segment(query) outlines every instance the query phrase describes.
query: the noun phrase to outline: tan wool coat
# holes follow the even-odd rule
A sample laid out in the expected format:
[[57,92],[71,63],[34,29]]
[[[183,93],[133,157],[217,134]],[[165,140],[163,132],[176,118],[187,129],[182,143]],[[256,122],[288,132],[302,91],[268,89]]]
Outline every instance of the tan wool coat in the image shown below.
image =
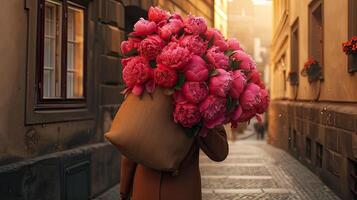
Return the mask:
[[218,162],[224,160],[228,154],[228,146],[226,133],[223,127],[219,127],[210,131],[206,137],[197,137],[190,151],[184,160],[182,164],[178,175],[174,176],[170,173],[157,171],[136,163],[125,157],[122,157],[121,166],[121,172],[120,189],[121,199],[129,199],[131,195],[132,200],[202,200],[201,187],[201,179],[199,167],[199,148],[211,159]]

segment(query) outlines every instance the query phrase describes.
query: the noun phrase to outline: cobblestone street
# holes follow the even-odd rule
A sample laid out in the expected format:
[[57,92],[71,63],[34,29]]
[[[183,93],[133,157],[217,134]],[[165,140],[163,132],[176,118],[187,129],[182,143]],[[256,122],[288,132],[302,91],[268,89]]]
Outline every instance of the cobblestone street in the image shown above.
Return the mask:
[[[338,200],[340,199],[311,172],[291,156],[282,150],[275,148],[263,141],[258,141],[251,139],[239,140],[230,144],[230,152],[228,157],[223,163],[217,163],[210,160],[202,153],[200,157],[200,161],[202,180],[202,184],[203,200],[266,200]],[[95,200],[119,200],[119,195],[118,190],[119,184]],[[249,138],[255,138],[254,135]]]
[[317,176],[310,171],[287,153],[271,146],[262,141],[251,140],[240,140],[230,144],[230,152],[228,157],[223,163],[217,163],[210,161],[203,153],[200,158],[202,179],[203,200],[221,200],[268,199],[279,200],[277,199],[292,200],[298,199],[305,200],[322,200],[339,199],[336,195],[319,180]]

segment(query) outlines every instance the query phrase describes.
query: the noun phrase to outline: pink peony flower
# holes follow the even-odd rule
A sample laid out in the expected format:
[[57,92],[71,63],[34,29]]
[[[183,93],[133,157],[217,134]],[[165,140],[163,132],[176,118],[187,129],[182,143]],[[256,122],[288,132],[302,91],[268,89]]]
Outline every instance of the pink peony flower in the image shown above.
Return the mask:
[[238,99],[241,94],[242,93],[247,82],[245,75],[239,70],[235,70],[232,77],[233,79],[232,83],[232,87],[230,91],[230,96],[233,98]]
[[157,35],[151,35],[149,36],[143,40],[141,42],[139,46],[139,53],[143,56],[150,60],[156,59],[156,58],[161,52],[162,48],[164,48],[165,44],[163,40]]
[[206,56],[208,60],[213,66],[214,68],[219,69],[223,69],[228,70],[229,68],[229,59],[224,53],[220,51],[218,47],[213,46],[207,51]]
[[205,33],[207,29],[207,25],[205,19],[202,17],[197,17],[190,15],[185,22],[185,32],[191,34],[195,34],[197,35]]
[[251,56],[244,52],[245,51],[237,50],[231,57],[232,60],[236,60],[240,62],[239,69],[244,70],[252,70],[256,69],[256,65],[254,61]]
[[173,95],[174,104],[180,103],[187,102],[187,100],[183,94],[182,90],[176,90],[173,94]]
[[184,69],[184,74],[187,81],[196,81],[198,82],[205,81],[208,79],[209,71],[206,63],[200,56],[194,55],[193,55],[191,59]]
[[184,47],[185,47],[191,52],[196,55],[201,56],[205,53],[208,45],[208,42],[203,40],[200,36],[196,35],[186,35],[180,40],[180,44]]
[[178,76],[175,70],[169,68],[162,65],[159,65],[158,67],[154,69],[154,80],[156,84],[165,88],[172,88],[176,83],[178,79]]
[[238,122],[246,122],[250,120],[251,119],[256,116],[256,111],[255,109],[251,109],[249,110],[242,110],[242,112],[237,121]]
[[261,81],[260,76],[261,75],[259,71],[255,69],[253,69],[248,75],[248,79],[249,83],[253,83],[257,84]]
[[258,106],[259,103],[260,105],[261,99],[260,90],[261,90],[259,86],[253,83],[249,83],[246,87],[244,91],[241,95],[239,101],[240,99],[240,105],[241,105],[243,110],[251,110]]
[[129,58],[122,58],[121,61],[122,69],[124,69],[129,61],[133,58],[131,57],[127,57]]
[[189,82],[185,82],[182,88],[182,91],[187,100],[191,102],[196,104],[200,102],[205,99],[208,95],[209,91],[208,92],[208,87],[205,82],[193,82],[187,81]]
[[225,51],[228,49],[228,44],[226,42],[224,37],[218,29],[212,28],[208,28],[205,34],[206,38],[206,40],[210,41],[213,37],[213,44],[218,47],[219,47],[220,51],[224,52]]
[[258,70],[254,69],[248,74],[248,82],[250,83],[254,83],[259,86],[259,87],[263,89],[265,88],[265,84],[264,83],[261,79],[261,74]]
[[171,19],[175,19],[179,20],[183,22],[184,21],[183,17],[178,13],[176,12],[171,15]]
[[237,122],[237,121],[242,114],[243,111],[241,106],[239,104],[232,113],[231,117],[231,121],[233,122]]
[[149,21],[152,21],[158,24],[159,23],[166,20],[170,17],[169,13],[164,10],[163,10],[158,7],[150,7],[149,11],[148,12],[148,17]]
[[199,110],[197,106],[193,104],[185,102],[183,103],[179,103],[175,105],[175,109],[173,115],[174,115],[174,119],[176,123],[180,123],[182,126],[190,128],[200,122],[201,118]]
[[192,56],[188,49],[179,45],[177,42],[171,42],[162,50],[161,54],[158,55],[157,59],[157,63],[162,64],[176,70],[181,69],[188,63]]
[[157,29],[155,22],[151,22],[142,18],[134,25],[134,30],[133,35],[138,36],[144,36],[149,35],[154,33]]
[[270,100],[269,97],[267,90],[263,89],[260,89],[260,95],[261,99],[260,103],[256,106],[257,113],[261,114],[263,113],[267,110],[269,103]]
[[182,20],[180,19],[171,18],[168,23],[159,28],[159,30],[158,32],[161,38],[165,40],[169,40],[172,35],[178,33],[184,26],[184,24]]
[[146,81],[152,77],[152,70],[149,65],[148,61],[144,58],[140,56],[134,56],[136,57],[131,57],[131,58],[126,64],[123,70],[123,79],[126,85],[131,88],[138,84],[140,85],[145,83]]
[[122,42],[121,45],[121,50],[122,54],[126,54],[133,50],[134,49],[138,49],[139,45],[141,41],[140,39],[136,38],[130,38],[127,40]]
[[222,125],[225,120],[226,104],[226,99],[221,97],[217,97],[213,95],[209,95],[201,104],[200,103],[199,110],[204,120],[204,123],[205,127],[209,128],[213,128],[218,125]]
[[243,49],[240,45],[239,41],[237,39],[233,38],[229,38],[227,41],[228,49],[235,50],[242,50],[243,52]]
[[209,83],[209,88],[210,94],[213,94],[222,97],[226,97],[226,96],[230,90],[232,85],[232,77],[231,73],[228,72],[223,69],[217,69],[217,70],[219,74],[210,78]]

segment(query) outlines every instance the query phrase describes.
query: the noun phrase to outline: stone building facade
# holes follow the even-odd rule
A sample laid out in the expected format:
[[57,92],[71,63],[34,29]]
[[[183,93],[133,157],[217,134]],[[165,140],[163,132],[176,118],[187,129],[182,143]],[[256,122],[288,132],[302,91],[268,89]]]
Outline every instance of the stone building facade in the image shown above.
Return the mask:
[[59,200],[82,199],[93,199],[120,181],[120,153],[103,138],[103,133],[109,129],[112,120],[123,99],[120,93],[123,88],[119,55],[120,43],[126,36],[126,32],[131,31],[135,21],[145,16],[150,5],[158,5],[168,10],[204,16],[210,25],[213,25],[213,2],[209,0],[192,0],[188,1],[172,0],[54,0],[12,0],[2,4],[0,14],[1,29],[0,34],[0,71],[1,75],[0,86],[0,188],[1,200],[40,199]]
[[[345,55],[342,51],[342,43],[350,39],[353,35],[357,35],[357,1],[353,0],[330,1],[326,0],[308,0],[300,1],[278,0],[274,2],[274,25],[271,58],[271,79],[270,90],[272,99],[269,111],[269,143],[288,151],[309,168],[340,196],[344,199],[357,199],[357,194],[357,150],[357,94],[356,57]],[[309,82],[307,78],[301,75],[304,64],[311,56],[319,62],[322,69],[321,75],[314,81]]]

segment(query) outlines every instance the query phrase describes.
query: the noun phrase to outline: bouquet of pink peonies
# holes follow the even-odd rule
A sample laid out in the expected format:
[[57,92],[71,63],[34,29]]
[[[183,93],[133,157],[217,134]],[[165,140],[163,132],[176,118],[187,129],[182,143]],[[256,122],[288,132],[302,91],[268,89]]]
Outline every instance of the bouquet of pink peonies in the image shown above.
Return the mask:
[[165,94],[173,96],[173,118],[175,122],[190,130],[192,135],[198,134],[205,136],[208,130],[220,125],[231,123],[234,128],[240,122],[244,122],[256,117],[265,112],[269,103],[269,96],[252,57],[243,50],[237,40],[233,38],[227,39],[216,29],[208,28],[204,18],[190,15],[186,19],[178,14],[171,14],[157,7],[151,7],[148,13],[148,20],[141,18],[134,26],[134,31],[129,34],[129,39],[121,43],[123,79],[127,87],[125,91],[140,96],[145,92],[153,93],[156,87],[164,88]]

